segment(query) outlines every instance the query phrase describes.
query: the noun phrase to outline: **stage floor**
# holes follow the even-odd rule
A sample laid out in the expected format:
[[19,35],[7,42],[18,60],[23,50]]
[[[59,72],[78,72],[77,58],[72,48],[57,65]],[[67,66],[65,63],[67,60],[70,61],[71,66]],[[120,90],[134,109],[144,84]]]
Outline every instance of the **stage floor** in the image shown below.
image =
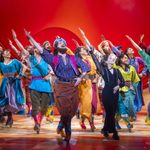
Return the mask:
[[82,149],[86,150],[90,150],[90,149],[94,150],[98,149],[99,150],[104,150],[102,149],[109,150],[115,149],[120,150],[134,150],[132,149],[141,150],[150,150],[150,125],[145,124],[145,115],[138,115],[137,121],[133,123],[134,127],[131,133],[129,133],[123,121],[120,123],[122,127],[122,128],[119,132],[120,137],[120,141],[113,141],[111,138],[111,134],[109,140],[104,139],[100,132],[101,129],[103,125],[102,118],[102,116],[96,116],[95,119],[95,124],[96,128],[95,132],[91,132],[90,129],[88,122],[86,122],[87,128],[87,130],[82,130],[79,124],[79,120],[74,117],[72,121],[72,137],[70,143],[70,145],[65,145],[65,143],[61,141],[60,136],[61,135],[57,135],[56,130],[59,119],[59,116],[56,116],[54,122],[51,124],[46,122],[45,117],[43,120],[41,129],[40,134],[36,134],[34,130],[33,129],[34,123],[32,118],[31,117],[21,116],[15,116],[14,119],[14,124],[12,128],[7,128],[2,124],[0,124],[0,150],[28,150],[26,149],[34,150],[47,149],[54,150],[63,149],[78,150],[76,149],[82,150]]

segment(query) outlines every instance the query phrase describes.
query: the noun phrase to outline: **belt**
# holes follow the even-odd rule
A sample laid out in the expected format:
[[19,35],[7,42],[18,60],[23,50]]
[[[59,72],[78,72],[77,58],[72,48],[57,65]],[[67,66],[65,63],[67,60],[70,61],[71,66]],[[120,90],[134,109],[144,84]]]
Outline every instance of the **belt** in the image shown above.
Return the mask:
[[32,80],[36,80],[43,79],[43,77],[41,76],[32,76]]
[[75,79],[69,78],[71,79],[62,78],[58,78],[59,81],[68,82],[75,82]]
[[3,75],[5,77],[3,78],[10,77],[14,77],[18,74],[14,73],[7,73]]

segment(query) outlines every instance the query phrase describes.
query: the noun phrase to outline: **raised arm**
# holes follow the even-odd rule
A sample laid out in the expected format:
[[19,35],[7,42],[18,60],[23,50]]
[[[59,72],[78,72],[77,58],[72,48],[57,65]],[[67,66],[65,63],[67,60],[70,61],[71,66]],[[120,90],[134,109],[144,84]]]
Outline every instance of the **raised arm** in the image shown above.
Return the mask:
[[24,30],[26,36],[31,43],[39,50],[42,55],[43,52],[43,47],[40,46],[39,43],[37,43],[27,30]]
[[77,47],[79,47],[80,46],[78,42],[74,39],[72,39],[76,46]]
[[126,37],[132,44],[137,50],[142,51],[142,49],[138,46],[139,45],[135,43],[132,38],[127,35],[126,36]]
[[14,30],[12,30],[12,34],[13,38],[17,45],[20,49],[25,55],[29,55],[28,51],[27,51],[21,43],[17,38],[17,36]]
[[9,40],[9,44],[14,51],[16,52],[19,57],[21,57],[21,53],[13,44],[11,40]]
[[90,46],[91,45],[89,41],[85,35],[84,31],[80,28],[79,29],[79,30],[83,38],[86,45]]

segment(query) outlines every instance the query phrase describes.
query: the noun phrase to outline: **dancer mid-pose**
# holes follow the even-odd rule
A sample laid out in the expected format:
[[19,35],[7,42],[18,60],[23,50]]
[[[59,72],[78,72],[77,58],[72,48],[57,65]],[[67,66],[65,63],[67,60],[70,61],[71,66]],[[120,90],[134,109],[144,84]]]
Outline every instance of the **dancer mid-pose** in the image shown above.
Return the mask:
[[126,124],[129,130],[129,132],[131,132],[131,128],[133,127],[129,120],[129,117],[133,118],[134,116],[135,118],[136,113],[134,105],[134,101],[136,94],[135,89],[134,91],[133,83],[135,87],[136,86],[137,86],[140,80],[138,76],[134,67],[129,65],[128,64],[128,59],[127,55],[122,53],[118,58],[117,63],[117,67],[121,73],[125,81],[125,86],[120,89],[119,100],[119,113],[121,117],[122,117]]
[[0,73],[1,71],[3,75],[2,82],[0,88],[0,110],[1,115],[7,115],[8,117],[7,121],[6,122],[6,126],[10,126],[11,127],[13,123],[12,113],[17,113],[24,112],[25,107],[24,102],[24,97],[22,89],[21,80],[23,66],[22,66],[21,62],[16,59],[11,59],[11,54],[9,50],[5,50],[2,55],[4,59],[4,62],[0,62]]
[[[81,81],[86,72],[90,71],[90,70],[87,64],[83,62],[80,58],[66,54],[67,49],[66,46],[66,42],[63,38],[58,38],[54,41],[54,45],[55,51],[56,56],[53,55],[46,51],[32,38],[28,32],[26,32],[26,34],[29,40],[37,47],[41,54],[41,55],[46,62],[52,66],[57,77],[57,81],[55,82],[54,89],[54,93],[55,97],[56,105],[60,113],[61,117],[57,130],[58,133],[62,133],[63,128],[65,128],[65,134],[66,132],[65,140],[68,144],[69,143],[71,136],[71,122],[72,118],[75,114],[78,106],[79,97],[78,96],[78,85]],[[79,66],[82,70],[82,74],[79,73],[78,68]]]

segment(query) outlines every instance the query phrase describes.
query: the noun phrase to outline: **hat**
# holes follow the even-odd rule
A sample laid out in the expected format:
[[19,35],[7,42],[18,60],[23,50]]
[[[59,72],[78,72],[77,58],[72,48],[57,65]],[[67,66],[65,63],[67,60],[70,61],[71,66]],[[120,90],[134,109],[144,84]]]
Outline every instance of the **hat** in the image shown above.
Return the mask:
[[57,37],[53,44],[53,47],[56,48],[57,48],[58,42],[62,42],[61,41],[65,44],[66,47],[67,45],[67,44],[65,40],[63,38]]

